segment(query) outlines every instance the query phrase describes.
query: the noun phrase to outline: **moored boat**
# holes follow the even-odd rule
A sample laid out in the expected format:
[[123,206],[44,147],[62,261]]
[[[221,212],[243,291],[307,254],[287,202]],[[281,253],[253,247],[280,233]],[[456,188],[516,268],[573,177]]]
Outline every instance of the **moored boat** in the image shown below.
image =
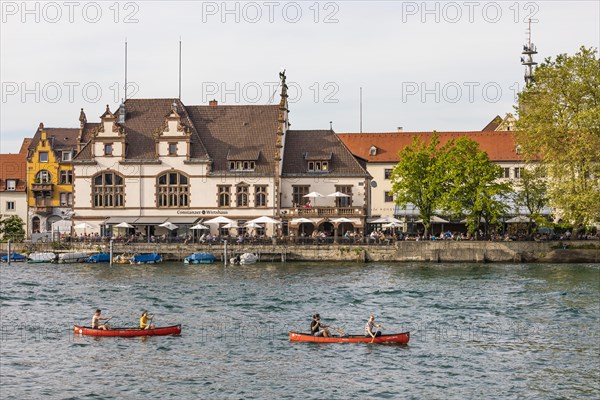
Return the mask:
[[130,254],[123,254],[113,257],[113,263],[116,264],[130,264],[131,262],[132,255]]
[[53,262],[56,258],[56,254],[52,252],[35,252],[37,253],[32,253],[27,257],[27,261],[30,263],[36,263]]
[[163,261],[161,255],[159,254],[153,253],[149,253],[151,254],[135,254],[131,259],[131,264],[149,264],[160,263]]
[[89,255],[87,253],[81,252],[66,252],[68,253],[63,253],[59,254],[57,263],[81,263],[85,262]]
[[91,336],[116,337],[129,337],[150,336],[154,336],[177,335],[181,334],[181,325],[176,325],[165,327],[157,327],[153,329],[127,328],[113,328],[109,330],[93,329],[95,328],[74,325],[74,333],[82,335]]
[[232,258],[230,260],[231,264],[248,265],[253,264],[257,262],[258,260],[258,256],[252,253],[245,253]]
[[290,341],[299,342],[337,343],[385,343],[408,344],[410,337],[410,332],[401,333],[376,336],[374,339],[370,337],[366,337],[363,335],[358,335],[336,336],[328,337],[316,336],[306,333],[300,333],[289,331]]
[[110,255],[107,253],[98,253],[88,257],[86,260],[86,263],[106,263],[110,261]]
[[[23,255],[14,252],[10,254],[10,261],[13,262],[19,262],[26,261],[27,257]],[[1,261],[4,262],[8,262],[8,255],[5,255],[1,257]]]
[[214,263],[216,259],[216,258],[213,254],[206,252],[197,252],[185,258],[184,259],[184,263],[187,264],[205,264]]

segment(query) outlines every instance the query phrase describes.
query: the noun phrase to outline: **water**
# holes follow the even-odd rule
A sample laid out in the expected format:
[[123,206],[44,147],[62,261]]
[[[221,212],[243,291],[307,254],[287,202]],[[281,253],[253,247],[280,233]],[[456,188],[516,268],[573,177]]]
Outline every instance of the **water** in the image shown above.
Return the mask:
[[[0,267],[1,295],[0,397],[4,399],[169,398],[393,398],[436,399],[497,398],[501,399],[596,398],[600,395],[600,333],[600,266],[594,265],[371,264],[262,264],[224,268],[220,265],[196,266],[169,263],[153,266],[17,264]],[[325,323],[345,328],[349,333],[362,333],[368,315],[373,311],[388,333],[411,330],[410,345],[328,344],[289,343],[288,330],[308,330],[311,315],[318,311]],[[141,310],[147,307],[158,325],[184,324],[181,337],[119,338],[97,338],[73,336],[72,323],[88,323],[96,307],[115,317],[110,323],[117,326],[136,324]]]

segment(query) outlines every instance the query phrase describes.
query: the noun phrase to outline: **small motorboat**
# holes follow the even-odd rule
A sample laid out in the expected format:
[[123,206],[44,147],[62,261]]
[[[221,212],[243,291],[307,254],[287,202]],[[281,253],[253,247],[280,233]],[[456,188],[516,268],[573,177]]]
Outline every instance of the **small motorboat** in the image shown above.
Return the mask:
[[258,256],[252,253],[245,253],[241,255],[239,255],[230,259],[231,264],[248,265],[256,263],[258,260]]
[[58,255],[58,263],[82,263],[86,261],[89,256],[87,253],[81,252],[68,252],[66,253],[62,253]]
[[216,259],[216,258],[213,254],[206,252],[197,252],[185,258],[184,259],[184,263],[187,264],[207,264],[214,263]]
[[113,257],[113,263],[116,264],[131,264],[132,255],[130,254],[123,254]]
[[334,336],[328,337],[318,336],[314,336],[308,333],[301,333],[289,331],[290,341],[297,342],[307,342],[330,343],[385,343],[408,344],[410,337],[410,332],[408,332],[376,336],[374,339],[370,337],[366,337],[363,335],[356,335]]
[[153,329],[127,328],[112,328],[109,330],[94,329],[94,328],[74,325],[74,333],[77,334],[89,336],[118,337],[129,337],[152,336],[181,335],[181,325],[176,325],[165,327],[157,327]]
[[34,252],[36,253],[32,253],[27,257],[27,261],[30,263],[47,263],[55,261],[56,257],[56,254],[52,252]]
[[154,253],[151,253],[147,254],[135,254],[132,258],[131,256],[130,263],[133,264],[149,264],[160,263],[163,261],[161,255],[159,254]]
[[98,253],[88,257],[86,260],[86,263],[105,263],[110,262],[110,255],[107,253]]
[[[10,254],[10,261],[13,262],[22,262],[27,260],[27,257],[23,255],[14,252]],[[1,257],[1,261],[4,262],[8,262],[8,255],[5,255]]]

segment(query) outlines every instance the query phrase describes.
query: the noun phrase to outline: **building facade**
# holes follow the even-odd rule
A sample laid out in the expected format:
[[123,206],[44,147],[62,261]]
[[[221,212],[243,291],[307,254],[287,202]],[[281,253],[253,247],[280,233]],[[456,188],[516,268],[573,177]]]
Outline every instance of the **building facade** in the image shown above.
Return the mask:
[[[415,210],[408,209],[400,210],[395,204],[391,193],[392,189],[391,173],[399,161],[399,152],[405,147],[411,145],[414,137],[418,137],[427,142],[431,140],[434,132],[410,132],[398,131],[383,133],[345,133],[337,135],[355,156],[367,160],[366,169],[372,177],[369,216],[374,218],[394,215],[398,217],[414,214]],[[525,165],[520,154],[520,149],[515,140],[514,131],[514,117],[508,113],[505,118],[496,117],[481,131],[451,132],[435,132],[438,136],[441,145],[464,136],[473,140],[479,144],[480,150],[486,152],[490,160],[503,168],[503,180],[509,180],[518,183]]]
[[41,122],[28,150],[27,165],[27,201],[29,208],[28,216],[29,226],[28,234],[35,234],[53,231],[53,224],[62,220],[69,220],[72,213],[73,199],[73,183],[74,179],[72,161],[76,153],[78,130],[69,128],[45,128]]
[[[193,224],[219,216],[230,218],[239,224],[264,215],[283,220],[282,230],[284,234],[295,228],[291,220],[301,215],[310,215],[314,228],[323,229],[327,221],[343,216],[351,216],[357,227],[363,226],[367,206],[364,185],[368,184],[369,175],[332,131],[293,131],[289,129],[287,87],[283,75],[279,105],[220,105],[214,100],[205,106],[185,105],[178,99],[128,99],[113,113],[108,106],[98,122],[88,122],[85,113],[81,111],[77,154],[74,158],[74,226],[85,226],[87,231],[107,235],[115,235],[115,225],[125,222],[133,226],[128,232],[148,237],[185,234]],[[337,191],[349,193],[341,200],[331,197],[316,200],[310,208],[306,208],[308,190],[332,194]],[[176,232],[160,227],[166,221],[178,226]],[[212,225],[213,234],[219,227]]]
[[32,139],[25,139],[19,153],[15,154],[0,154],[0,220],[8,218],[12,216],[18,216],[23,221],[25,233],[27,232],[28,218],[27,191],[26,193],[27,185],[26,177],[28,148]]

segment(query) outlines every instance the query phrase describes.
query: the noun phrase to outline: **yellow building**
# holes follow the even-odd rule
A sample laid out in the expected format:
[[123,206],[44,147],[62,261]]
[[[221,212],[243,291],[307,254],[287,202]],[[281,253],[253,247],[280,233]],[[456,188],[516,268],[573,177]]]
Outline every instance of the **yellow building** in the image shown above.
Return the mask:
[[29,226],[29,234],[33,234],[57,231],[60,225],[69,225],[69,223],[55,225],[54,230],[52,224],[65,219],[70,219],[72,214],[73,196],[73,173],[72,160],[77,148],[79,129],[75,128],[45,128],[41,122],[30,146],[27,161],[27,200],[29,208],[28,216]]

